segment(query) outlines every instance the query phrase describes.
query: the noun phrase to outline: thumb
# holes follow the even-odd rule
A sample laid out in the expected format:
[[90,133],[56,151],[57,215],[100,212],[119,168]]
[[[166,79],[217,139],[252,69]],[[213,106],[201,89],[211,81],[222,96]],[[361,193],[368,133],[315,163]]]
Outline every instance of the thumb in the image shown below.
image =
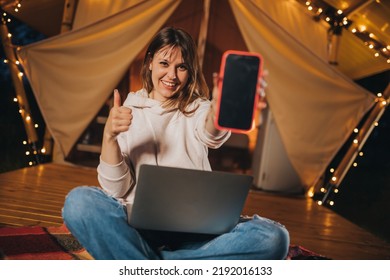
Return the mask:
[[113,106],[116,107],[120,107],[121,105],[121,98],[118,90],[116,88],[114,91],[114,102]]

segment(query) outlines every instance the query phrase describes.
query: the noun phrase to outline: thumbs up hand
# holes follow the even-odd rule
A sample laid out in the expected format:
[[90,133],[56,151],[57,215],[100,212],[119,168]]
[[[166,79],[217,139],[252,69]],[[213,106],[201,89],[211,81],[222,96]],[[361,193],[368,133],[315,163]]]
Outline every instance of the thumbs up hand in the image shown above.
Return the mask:
[[112,140],[116,139],[117,135],[122,132],[124,132],[128,130],[131,124],[133,118],[131,109],[127,107],[121,106],[121,98],[119,93],[116,88],[114,91],[114,102],[113,106],[110,111],[104,130],[104,136],[108,140]]

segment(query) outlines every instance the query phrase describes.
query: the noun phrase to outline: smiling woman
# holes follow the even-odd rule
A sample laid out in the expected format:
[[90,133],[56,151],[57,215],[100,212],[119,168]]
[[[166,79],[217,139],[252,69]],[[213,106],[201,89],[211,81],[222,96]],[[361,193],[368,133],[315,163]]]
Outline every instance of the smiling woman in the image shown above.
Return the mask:
[[[122,107],[119,93],[115,92],[114,103],[105,126],[98,172],[98,177],[101,188],[85,187],[77,187],[70,192],[65,201],[63,215],[65,223],[71,232],[95,259],[283,259],[287,256],[289,245],[289,234],[284,225],[256,215],[241,219],[234,224],[234,228],[220,234],[199,234],[175,228],[175,232],[162,231],[157,228],[139,228],[129,223],[128,218],[132,212],[137,186],[141,181],[140,172],[142,164],[208,171],[212,171],[208,156],[208,149],[217,149],[231,136],[231,131],[215,127],[214,120],[216,113],[215,99],[209,100],[209,92],[200,68],[195,44],[191,36],[182,29],[167,27],[159,31],[153,38],[146,52],[142,70],[144,88],[134,93],[129,93]],[[214,81],[213,96],[219,96],[216,77]],[[163,187],[154,183],[149,187],[156,188]],[[142,207],[154,207],[147,204]],[[203,207],[196,203],[194,207]],[[181,212],[186,209],[176,209]],[[195,199],[194,203],[200,202]]]
[[156,94],[156,99],[165,102],[164,107],[168,108],[177,106],[181,112],[185,113],[185,107],[198,98],[209,99],[209,90],[200,68],[199,62],[194,51],[196,47],[194,42],[187,32],[179,29],[174,32],[172,28],[166,28],[161,31],[147,49],[142,68],[141,73],[144,88],[152,95]]
[[150,97],[159,101],[164,102],[172,98],[176,94],[180,93],[182,89],[186,86],[188,79],[188,75],[187,68],[184,63],[182,58],[181,51],[174,47],[167,46],[159,51],[154,55],[152,60],[149,65],[149,70],[151,71],[152,79],[153,84],[156,85],[150,93]]

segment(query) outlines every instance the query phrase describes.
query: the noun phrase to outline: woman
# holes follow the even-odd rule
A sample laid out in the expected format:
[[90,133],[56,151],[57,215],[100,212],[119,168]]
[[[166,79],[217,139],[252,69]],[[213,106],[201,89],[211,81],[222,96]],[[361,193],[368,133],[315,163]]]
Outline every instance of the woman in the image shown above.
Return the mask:
[[[288,231],[280,224],[258,216],[241,221],[231,232],[217,236],[136,230],[127,223],[135,193],[137,175],[141,164],[149,164],[206,170],[211,170],[208,158],[208,148],[218,148],[230,137],[230,131],[217,129],[214,125],[214,99],[210,100],[207,86],[199,65],[195,44],[190,35],[183,30],[172,28],[163,28],[153,39],[147,50],[141,72],[144,88],[134,93],[130,93],[122,106],[119,93],[114,91],[114,105],[110,112],[104,131],[100,161],[97,169],[99,182],[102,188],[90,187],[79,187],[71,191],[66,199],[63,211],[64,221],[68,228],[93,257],[97,259],[282,259],[286,257],[289,243]],[[216,86],[214,86],[213,95],[217,94]]]

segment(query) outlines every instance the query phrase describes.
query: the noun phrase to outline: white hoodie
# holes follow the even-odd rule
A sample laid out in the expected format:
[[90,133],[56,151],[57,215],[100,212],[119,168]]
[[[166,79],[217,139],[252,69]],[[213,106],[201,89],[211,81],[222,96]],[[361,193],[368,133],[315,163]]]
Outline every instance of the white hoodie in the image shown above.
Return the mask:
[[189,109],[199,106],[193,115],[186,116],[178,110],[166,112],[159,101],[149,98],[146,90],[142,89],[134,93],[129,93],[123,105],[132,109],[133,118],[129,130],[118,135],[118,141],[124,160],[116,165],[109,165],[101,160],[97,169],[99,182],[102,188],[110,195],[118,199],[129,206],[133,204],[137,175],[142,164],[147,164],[205,170],[212,170],[208,158],[208,148],[218,149],[230,136],[230,131],[223,131],[216,137],[207,132],[205,125],[210,106],[210,101],[198,99],[191,104]]

